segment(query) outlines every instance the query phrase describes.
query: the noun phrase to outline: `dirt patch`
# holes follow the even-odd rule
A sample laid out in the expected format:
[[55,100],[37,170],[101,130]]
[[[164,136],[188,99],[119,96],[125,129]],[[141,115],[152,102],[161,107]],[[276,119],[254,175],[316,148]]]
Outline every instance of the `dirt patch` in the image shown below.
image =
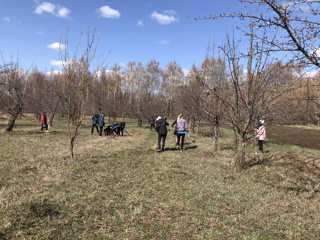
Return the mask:
[[320,150],[320,130],[310,129],[298,128],[275,126],[266,126],[266,131],[267,139],[272,139],[285,143],[296,145],[301,147],[313,149]]

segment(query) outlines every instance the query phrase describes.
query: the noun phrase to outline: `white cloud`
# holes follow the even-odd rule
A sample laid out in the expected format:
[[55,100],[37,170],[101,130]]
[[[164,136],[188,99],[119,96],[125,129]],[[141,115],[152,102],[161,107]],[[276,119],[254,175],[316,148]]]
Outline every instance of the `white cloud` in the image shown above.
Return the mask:
[[64,73],[61,71],[49,71],[51,72],[46,72],[46,75],[50,77],[51,76],[62,74]]
[[138,26],[144,26],[144,24],[143,20],[139,20],[137,23]]
[[167,40],[160,40],[156,42],[156,44],[161,45],[168,45],[169,43],[169,41]]
[[119,18],[120,16],[120,12],[118,10],[112,9],[108,6],[104,6],[100,7],[100,8],[96,10],[99,15],[104,18]]
[[151,14],[151,18],[157,21],[158,23],[163,25],[172,23],[173,22],[179,21],[179,19],[174,16],[176,13],[175,11],[171,10],[167,10],[162,14],[155,11]]
[[54,16],[58,17],[67,18],[71,12],[68,8],[61,6],[58,4],[54,4],[47,2],[43,2],[42,4],[38,5],[34,12],[35,13],[41,15],[44,13],[49,13],[53,15]]
[[57,14],[58,18],[59,17],[65,18],[68,17],[68,16],[71,12],[68,8],[64,7],[60,7],[62,8],[58,9]]
[[65,49],[65,45],[58,42],[55,42],[49,45],[47,45],[47,48],[53,49],[59,51],[62,49]]
[[184,74],[184,76],[187,76],[189,74],[189,70],[185,69],[182,69],[182,70]]
[[41,35],[43,35],[43,32],[41,31],[37,31],[36,34]]
[[2,20],[6,22],[11,22],[11,19],[8,17],[4,17]]
[[315,48],[312,52],[311,50],[310,54],[312,54],[316,57],[320,57],[320,47]]
[[59,60],[51,60],[50,63],[50,65],[55,66],[62,67],[63,66],[63,62]]

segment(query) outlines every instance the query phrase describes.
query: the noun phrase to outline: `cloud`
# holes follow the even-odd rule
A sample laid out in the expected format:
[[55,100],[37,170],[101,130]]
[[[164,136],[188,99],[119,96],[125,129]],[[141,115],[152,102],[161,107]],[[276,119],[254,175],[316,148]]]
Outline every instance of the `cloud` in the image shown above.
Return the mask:
[[139,20],[137,23],[138,26],[144,26],[144,24],[143,20]]
[[120,13],[118,10],[112,9],[108,6],[104,6],[100,7],[100,8],[96,10],[99,15],[104,18],[119,18],[121,14]]
[[41,35],[43,35],[43,32],[41,31],[37,31],[36,34]]
[[71,12],[68,8],[61,6],[58,4],[54,4],[47,2],[43,2],[42,4],[38,5],[34,12],[35,13],[41,15],[44,13],[49,13],[53,15],[54,16],[58,17],[67,18]]
[[169,24],[173,22],[179,21],[179,19],[175,17],[176,12],[173,10],[167,10],[162,14],[155,11],[151,14],[151,18],[155,20],[160,24],[164,25]]
[[57,16],[60,17],[64,18],[68,17],[68,16],[71,12],[68,8],[64,7],[60,7],[62,8],[59,8],[57,12]]
[[55,66],[62,67],[63,66],[63,62],[59,60],[50,60],[50,65]]
[[189,70],[185,69],[182,69],[182,70],[184,74],[184,76],[187,76],[189,74]]
[[320,57],[320,47],[316,47],[318,48],[312,49],[314,50],[309,53],[311,54],[318,58]]
[[53,49],[59,51],[62,49],[65,49],[65,45],[58,42],[55,42],[49,45],[47,45],[47,48]]
[[63,74],[63,72],[61,71],[49,71],[51,72],[46,72],[46,74],[48,77],[56,75]]
[[4,17],[2,20],[6,22],[11,22],[11,19],[8,17]]
[[155,43],[158,45],[168,45],[169,43],[169,41],[167,40],[160,40]]

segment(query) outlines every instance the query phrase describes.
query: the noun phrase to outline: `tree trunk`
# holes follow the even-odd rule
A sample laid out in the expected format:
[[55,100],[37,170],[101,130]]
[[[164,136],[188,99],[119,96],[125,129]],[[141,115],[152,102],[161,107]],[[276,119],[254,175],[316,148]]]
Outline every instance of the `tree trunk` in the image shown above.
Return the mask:
[[142,127],[142,122],[144,122],[140,119],[138,119],[137,125],[138,127]]
[[197,125],[197,129],[196,134],[199,135],[200,121],[198,118]]
[[219,124],[220,125],[219,117],[217,114],[214,119],[214,125],[213,142],[213,151],[218,151],[219,149],[219,132],[220,128]]
[[5,126],[5,131],[7,132],[12,131],[13,127],[14,127],[15,121],[17,117],[18,116],[10,115],[9,121],[6,127]]
[[75,137],[71,137],[70,140],[70,157],[72,162],[74,159],[74,150],[73,152],[74,148],[74,145]]
[[239,139],[238,142],[236,156],[235,163],[236,169],[240,171],[241,170],[245,169],[247,167],[246,160],[246,141],[243,139]]
[[7,132],[13,131],[12,130],[13,128],[16,120],[20,113],[22,109],[22,105],[18,104],[17,104],[13,110],[14,111],[10,114],[9,121],[7,125],[4,130]]

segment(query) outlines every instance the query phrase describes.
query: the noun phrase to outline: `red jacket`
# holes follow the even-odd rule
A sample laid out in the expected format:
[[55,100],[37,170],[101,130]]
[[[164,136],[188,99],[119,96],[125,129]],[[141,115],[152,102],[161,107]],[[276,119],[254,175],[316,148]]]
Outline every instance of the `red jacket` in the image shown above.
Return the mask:
[[42,115],[41,118],[41,122],[42,124],[47,123],[47,117],[44,115]]

